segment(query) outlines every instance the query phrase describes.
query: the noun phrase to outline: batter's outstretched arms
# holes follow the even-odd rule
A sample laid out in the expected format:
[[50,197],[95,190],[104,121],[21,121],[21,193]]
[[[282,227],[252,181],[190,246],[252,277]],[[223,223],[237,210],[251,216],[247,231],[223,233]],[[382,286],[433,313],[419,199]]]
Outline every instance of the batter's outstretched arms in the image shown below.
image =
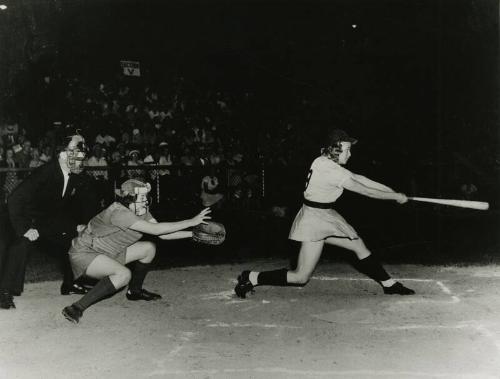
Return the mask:
[[367,187],[368,187],[386,192],[395,192],[394,190],[389,187],[385,185],[372,180],[362,175],[357,174],[353,174],[353,176],[356,181],[361,183]]
[[354,175],[347,179],[343,184],[344,188],[368,197],[384,200],[394,200],[401,204],[405,203],[409,200],[405,194],[396,192],[388,187],[376,182],[369,180],[369,179],[359,175]]

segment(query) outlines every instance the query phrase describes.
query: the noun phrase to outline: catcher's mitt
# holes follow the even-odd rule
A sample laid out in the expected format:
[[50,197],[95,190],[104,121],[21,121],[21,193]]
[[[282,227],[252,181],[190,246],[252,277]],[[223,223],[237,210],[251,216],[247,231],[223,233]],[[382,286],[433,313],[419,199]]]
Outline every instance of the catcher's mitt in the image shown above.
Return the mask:
[[220,223],[211,221],[207,221],[207,224],[200,224],[192,229],[193,235],[192,239],[196,242],[211,245],[219,245],[223,243],[226,237],[226,233],[224,225]]

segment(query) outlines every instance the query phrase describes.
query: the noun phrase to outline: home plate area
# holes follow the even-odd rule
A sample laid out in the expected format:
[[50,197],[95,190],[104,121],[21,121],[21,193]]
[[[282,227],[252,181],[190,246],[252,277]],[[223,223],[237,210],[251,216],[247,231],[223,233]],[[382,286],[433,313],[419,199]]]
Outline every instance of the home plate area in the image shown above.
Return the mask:
[[417,292],[412,296],[384,295],[379,285],[346,265],[321,263],[311,281],[304,287],[257,287],[253,295],[241,300],[232,293],[238,273],[245,269],[267,270],[287,266],[285,261],[256,261],[244,264],[186,267],[150,272],[144,286],[163,295],[163,300],[148,303],[128,302],[122,292],[88,309],[78,325],[69,324],[60,313],[63,307],[79,296],[57,296],[58,282],[30,283],[17,303],[19,308],[1,314],[2,332],[0,366],[0,377],[21,378],[292,378],[497,378],[500,371],[499,277],[494,267],[387,266],[392,276]]

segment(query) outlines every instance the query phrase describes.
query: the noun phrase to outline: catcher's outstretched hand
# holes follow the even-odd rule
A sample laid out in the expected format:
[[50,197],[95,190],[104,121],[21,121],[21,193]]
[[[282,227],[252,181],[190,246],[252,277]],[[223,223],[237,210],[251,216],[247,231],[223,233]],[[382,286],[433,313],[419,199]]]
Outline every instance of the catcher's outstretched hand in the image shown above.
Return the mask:
[[196,226],[200,224],[207,224],[207,220],[211,219],[211,217],[207,215],[211,213],[211,209],[209,208],[204,208],[199,214],[192,218],[193,224],[193,226]]

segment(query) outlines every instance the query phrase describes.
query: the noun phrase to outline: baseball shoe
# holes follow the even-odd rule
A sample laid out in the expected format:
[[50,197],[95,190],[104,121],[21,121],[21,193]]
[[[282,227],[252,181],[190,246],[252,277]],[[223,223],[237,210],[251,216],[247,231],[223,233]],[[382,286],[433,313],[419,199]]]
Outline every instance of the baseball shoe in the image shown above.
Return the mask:
[[1,309],[5,309],[16,308],[15,304],[13,300],[13,296],[11,292],[8,290],[0,290],[0,307]]
[[411,295],[415,294],[415,291],[406,287],[399,282],[396,282],[395,284],[389,287],[383,287],[384,294],[393,295],[393,294],[406,295]]
[[249,275],[250,271],[246,270],[247,271],[244,271],[237,277],[238,283],[235,287],[234,290],[237,296],[241,298],[246,298],[246,294],[249,292],[253,294],[255,292],[253,284],[251,283],[249,279]]
[[83,314],[83,313],[84,312],[74,305],[70,305],[70,306],[65,307],[62,311],[63,316],[69,321],[76,324],[80,322],[79,321]]
[[158,300],[162,298],[162,296],[158,294],[150,292],[144,289],[141,289],[140,292],[135,292],[127,291],[126,296],[127,299],[131,301],[143,300],[146,301],[154,301]]
[[82,295],[86,294],[89,290],[87,288],[76,283],[73,283],[69,285],[68,285],[64,283],[61,286],[60,291],[61,295],[81,294]]

